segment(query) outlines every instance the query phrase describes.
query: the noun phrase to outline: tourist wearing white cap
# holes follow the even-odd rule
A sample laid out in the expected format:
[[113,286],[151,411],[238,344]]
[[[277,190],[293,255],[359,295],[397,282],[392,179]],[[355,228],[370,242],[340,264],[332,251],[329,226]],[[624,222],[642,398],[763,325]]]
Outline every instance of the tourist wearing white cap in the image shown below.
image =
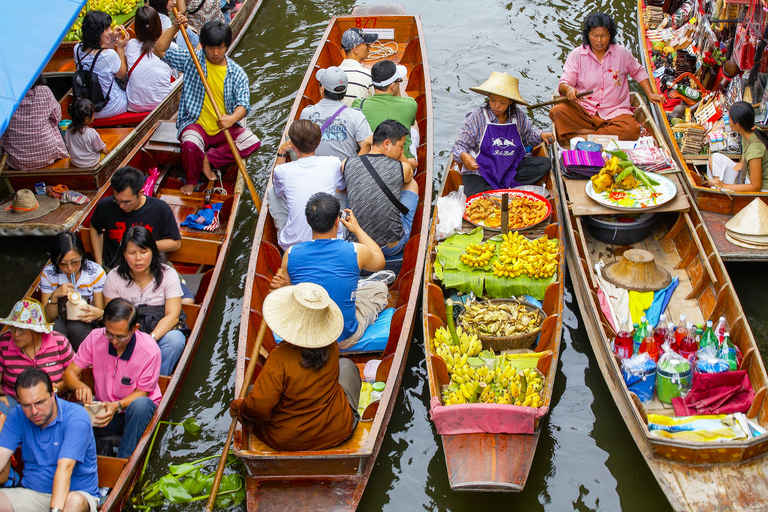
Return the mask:
[[306,119],[321,127],[322,136],[320,144],[314,152],[319,156],[336,156],[342,161],[349,157],[357,154],[368,138],[372,136],[372,131],[363,113],[357,109],[350,108],[341,101],[344,97],[348,84],[347,74],[338,67],[317,70],[316,76],[319,83],[320,93],[323,97],[317,104],[308,106],[300,113],[300,119]]
[[264,299],[263,310],[264,319],[272,332],[284,340],[271,352],[246,398],[232,400],[229,414],[239,418],[244,427],[274,449],[289,451],[318,450],[338,445],[353,434],[359,420],[358,406],[361,383],[359,370],[351,360],[339,357],[339,348],[336,341],[343,329],[344,320],[340,309],[330,298],[325,289],[314,283],[305,282],[294,286],[287,286],[274,290]]
[[[396,120],[407,128],[414,127],[416,119],[417,105],[416,101],[405,94],[401,95],[401,84],[407,75],[407,69],[403,66],[387,60],[383,60],[375,63],[371,69],[372,79],[375,95],[369,98],[355,100],[352,107],[361,109],[368,120],[371,130],[375,131],[379,124],[388,119]],[[416,154],[417,141],[413,145],[413,137],[418,135],[418,131],[412,130],[406,138],[404,150],[404,159],[415,169],[417,165]]]
[[357,98],[366,98],[373,94],[371,71],[362,64],[369,54],[370,44],[378,40],[378,34],[365,32],[358,28],[350,28],[343,34],[341,42],[342,47],[345,52],[345,58],[339,66],[347,75],[349,84],[343,100],[344,104],[351,107],[353,102]]

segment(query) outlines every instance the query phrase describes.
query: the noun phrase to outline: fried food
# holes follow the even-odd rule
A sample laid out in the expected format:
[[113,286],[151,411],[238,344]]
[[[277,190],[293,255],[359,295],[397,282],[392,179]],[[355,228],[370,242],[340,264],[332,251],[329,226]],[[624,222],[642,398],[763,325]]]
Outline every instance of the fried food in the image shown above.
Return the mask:
[[543,319],[533,307],[521,303],[507,302],[469,302],[460,318],[461,326],[466,332],[483,336],[505,337],[530,333],[541,325]]
[[[546,203],[541,201],[524,196],[510,196],[508,217],[510,229],[520,229],[537,224],[546,218],[548,210]],[[469,220],[477,225],[493,228],[501,228],[501,212],[500,203],[486,197],[478,197],[467,207],[466,214]]]

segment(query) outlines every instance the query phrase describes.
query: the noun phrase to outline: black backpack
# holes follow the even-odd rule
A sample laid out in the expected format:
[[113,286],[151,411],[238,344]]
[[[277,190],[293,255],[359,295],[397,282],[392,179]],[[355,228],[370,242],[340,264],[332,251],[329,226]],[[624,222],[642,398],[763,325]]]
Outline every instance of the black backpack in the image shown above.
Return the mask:
[[94,65],[100,54],[104,48],[98,50],[97,54],[94,57],[89,70],[83,69],[79,48],[77,54],[77,69],[73,75],[73,94],[75,99],[84,98],[90,100],[94,105],[96,113],[100,111],[108,104],[113,81],[105,97],[100,84],[98,74],[93,72]]

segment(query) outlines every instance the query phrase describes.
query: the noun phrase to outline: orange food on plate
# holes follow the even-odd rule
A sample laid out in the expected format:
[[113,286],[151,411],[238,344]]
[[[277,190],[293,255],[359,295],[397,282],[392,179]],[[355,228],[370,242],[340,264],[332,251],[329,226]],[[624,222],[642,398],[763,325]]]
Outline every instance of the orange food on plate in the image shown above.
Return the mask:
[[[509,229],[521,229],[538,223],[545,219],[548,211],[547,204],[541,201],[524,196],[514,196],[509,198]],[[475,224],[491,228],[501,228],[501,216],[500,199],[498,202],[488,197],[478,197],[469,204],[466,211],[467,218]]]

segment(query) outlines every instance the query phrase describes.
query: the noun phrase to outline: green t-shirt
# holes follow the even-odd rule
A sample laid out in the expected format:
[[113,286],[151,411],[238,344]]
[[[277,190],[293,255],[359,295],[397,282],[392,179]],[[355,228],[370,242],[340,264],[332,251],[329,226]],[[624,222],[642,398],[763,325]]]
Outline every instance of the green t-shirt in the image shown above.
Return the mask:
[[753,133],[744,147],[742,155],[743,159],[747,166],[742,171],[749,177],[749,170],[748,163],[749,161],[757,158],[761,159],[762,173],[761,190],[768,190],[768,152],[766,146],[758,139],[757,135]]
[[[414,124],[417,110],[417,103],[413,98],[409,97],[393,96],[389,94],[376,94],[373,96],[366,98],[361,109],[366,118],[373,132],[380,123],[388,119],[392,119],[401,122],[408,130]],[[412,158],[416,156],[411,153],[410,147],[412,143],[411,136],[407,135],[405,143],[404,152],[407,158]],[[357,98],[353,103],[353,108],[360,108],[361,98]]]

